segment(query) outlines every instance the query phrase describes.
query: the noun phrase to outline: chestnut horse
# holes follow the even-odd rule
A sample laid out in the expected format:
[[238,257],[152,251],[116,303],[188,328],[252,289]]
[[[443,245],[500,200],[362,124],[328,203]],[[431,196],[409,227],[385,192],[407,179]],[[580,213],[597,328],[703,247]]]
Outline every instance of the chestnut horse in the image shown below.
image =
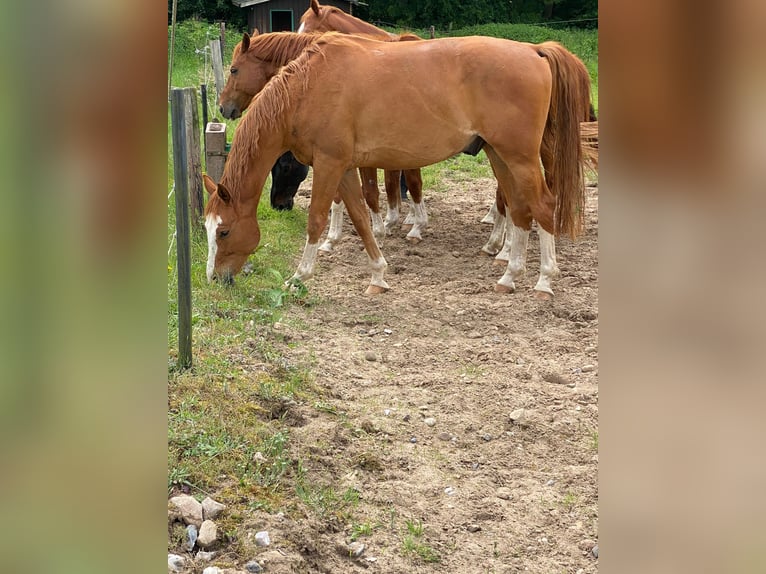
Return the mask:
[[[413,169],[435,163],[483,143],[513,223],[514,248],[505,271],[494,288],[500,292],[512,292],[526,265],[526,242],[533,218],[538,222],[541,251],[540,275],[534,289],[543,299],[552,297],[551,282],[557,271],[554,234],[576,235],[581,231],[584,208],[584,184],[579,124],[588,112],[590,77],[581,61],[555,41],[535,45],[487,37],[446,38],[424,42],[382,42],[363,37],[327,33],[305,49],[300,56],[282,68],[252,101],[251,109],[236,130],[222,179],[218,185],[206,176],[204,185],[211,196],[205,211],[209,246],[207,279],[231,277],[237,273],[260,242],[257,214],[259,198],[272,163],[286,150],[292,151],[300,162],[313,166],[314,176],[305,250],[293,279],[305,281],[313,274],[320,236],[326,224],[330,206],[338,188],[370,259],[373,274],[367,293],[380,293],[389,289],[383,276],[387,265],[371,231],[354,168],[376,166],[385,169]],[[294,42],[307,42],[303,34],[294,34]],[[552,167],[544,178],[539,164]]]
[[[321,6],[317,0],[311,0],[309,7],[300,18],[299,33],[322,32],[335,32],[368,36],[383,41],[421,41],[420,37],[414,34],[406,33],[399,35],[390,33],[355,17],[334,6]],[[386,170],[384,174],[388,208],[385,224],[386,229],[390,230],[399,221],[399,209],[401,204],[400,185],[400,177],[403,173],[406,185],[410,192],[410,210],[403,225],[414,225],[406,237],[413,242],[419,242],[422,238],[420,231],[428,225],[427,213],[422,202],[422,177],[419,169],[416,170]],[[342,209],[339,204],[333,204],[328,234],[328,238],[339,238],[342,224]],[[377,191],[377,169],[359,168],[366,196]]]
[[[310,0],[310,6],[301,17],[299,32],[324,31],[336,31],[349,34],[367,35],[384,40],[390,39],[393,35],[333,6],[321,6],[317,0]],[[506,232],[511,223],[507,218],[501,192],[499,187],[496,192],[496,200],[481,222],[493,224],[493,229],[487,242],[482,248],[485,253],[496,256],[496,263],[506,264],[510,256],[512,235]],[[393,195],[387,183],[386,189],[388,198],[390,215]],[[417,204],[420,200],[420,194],[412,193],[413,202]],[[581,117],[580,121],[593,121],[593,118]],[[331,221],[331,231],[335,215],[335,207]],[[409,215],[404,224],[409,223],[411,215]],[[477,154],[480,149],[475,149],[472,153]],[[411,209],[410,214],[419,213]],[[416,189],[420,192],[422,185]]]
[[[281,66],[298,56],[305,46],[300,43],[283,41],[287,32],[260,34],[255,29],[252,36],[244,34],[243,40],[234,47],[229,78],[219,98],[220,110],[223,116],[230,119],[239,117],[253,98],[277,72]],[[400,171],[386,173],[386,185],[389,206],[385,224],[380,214],[379,191],[377,185],[377,168],[359,168],[365,198],[370,209],[373,223],[373,233],[380,241],[398,221],[398,209],[400,204],[399,185]],[[422,240],[421,232],[427,225],[427,215],[420,204],[422,182],[419,170],[407,171],[407,181],[413,197],[417,197],[417,203],[412,211],[417,217],[407,237],[410,241],[417,242]],[[334,244],[340,240],[342,227],[342,205],[337,195],[333,205],[333,217],[327,239],[320,249],[331,252]],[[272,207],[292,205],[293,197],[297,191],[297,186],[275,188],[273,181],[271,200]],[[308,34],[306,46],[312,44],[322,33]],[[277,163],[287,163],[291,153],[287,152]],[[296,169],[300,164],[292,157]],[[391,41],[399,40],[396,35]],[[274,181],[274,170],[271,177]]]

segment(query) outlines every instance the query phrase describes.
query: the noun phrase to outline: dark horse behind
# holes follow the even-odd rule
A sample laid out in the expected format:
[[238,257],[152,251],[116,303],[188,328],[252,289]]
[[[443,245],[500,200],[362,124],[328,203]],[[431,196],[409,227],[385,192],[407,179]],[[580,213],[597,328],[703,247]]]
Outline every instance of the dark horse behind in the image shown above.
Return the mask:
[[271,170],[272,181],[270,195],[270,202],[273,209],[280,210],[290,210],[293,208],[294,198],[298,190],[299,184],[307,178],[309,167],[298,162],[294,155],[288,151],[279,157]]

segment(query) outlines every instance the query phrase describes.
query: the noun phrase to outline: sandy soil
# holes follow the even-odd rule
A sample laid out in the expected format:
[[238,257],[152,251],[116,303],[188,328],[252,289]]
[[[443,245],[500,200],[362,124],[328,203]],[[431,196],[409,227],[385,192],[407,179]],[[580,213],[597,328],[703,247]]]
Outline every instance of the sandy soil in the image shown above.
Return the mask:
[[[489,235],[489,226],[479,223],[495,196],[492,179],[458,184],[448,193],[425,194],[431,224],[420,245],[409,245],[400,229],[383,243],[391,291],[375,297],[363,295],[370,278],[360,240],[345,221],[343,240],[332,255],[322,254],[309,289],[324,299],[317,307],[293,307],[278,327],[290,344],[281,349],[289,363],[310,365],[327,399],[326,411],[313,405],[290,405],[291,455],[304,461],[312,477],[338,490],[353,486],[361,497],[353,520],[374,525],[372,535],[358,539],[367,547],[358,559],[344,555],[343,544],[349,542],[353,525],[306,517],[306,521],[255,513],[251,527],[270,529],[274,547],[283,549],[268,572],[368,572],[372,573],[459,572],[463,573],[506,572],[560,573],[597,572],[597,560],[590,551],[598,538],[597,340],[598,336],[597,188],[589,188],[585,235],[575,242],[560,240],[557,251],[561,276],[554,282],[554,302],[538,302],[531,292],[540,265],[536,232],[531,234],[527,275],[514,295],[499,295],[492,290],[503,270],[479,251]],[[422,553],[406,552],[407,521],[423,524],[423,535],[411,538]],[[296,203],[307,206],[306,181]],[[510,413],[523,408],[523,418],[513,421]],[[431,563],[422,558],[435,555],[440,561]]]

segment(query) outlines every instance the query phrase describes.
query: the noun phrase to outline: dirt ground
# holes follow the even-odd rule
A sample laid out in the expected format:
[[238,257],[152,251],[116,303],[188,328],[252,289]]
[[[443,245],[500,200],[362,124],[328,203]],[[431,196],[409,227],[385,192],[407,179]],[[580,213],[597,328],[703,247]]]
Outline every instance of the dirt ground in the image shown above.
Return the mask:
[[[354,518],[372,525],[372,534],[358,538],[366,547],[361,557],[350,558],[343,550],[355,526],[308,518],[299,520],[262,514],[253,518],[252,527],[270,529],[274,562],[268,572],[386,573],[477,572],[596,573],[598,563],[591,550],[598,539],[598,394],[597,187],[589,188],[585,235],[575,242],[560,240],[556,249],[561,275],[554,283],[555,301],[539,302],[531,294],[540,263],[536,232],[531,234],[527,274],[514,295],[499,295],[492,290],[503,270],[480,252],[491,227],[480,223],[495,195],[492,179],[458,184],[448,193],[425,194],[430,223],[421,245],[410,245],[399,228],[383,244],[390,292],[374,297],[363,295],[370,278],[360,241],[346,218],[343,239],[333,254],[321,254],[314,278],[307,285],[323,301],[314,307],[293,307],[277,327],[291,344],[281,349],[289,363],[310,366],[329,403],[320,410],[311,405],[292,405],[291,454],[303,460],[311,475],[338,489],[353,487],[360,495]],[[296,199],[299,206],[308,206],[307,181]],[[406,523],[423,525],[422,535],[412,534]],[[511,413],[523,408],[522,419],[512,420]]]

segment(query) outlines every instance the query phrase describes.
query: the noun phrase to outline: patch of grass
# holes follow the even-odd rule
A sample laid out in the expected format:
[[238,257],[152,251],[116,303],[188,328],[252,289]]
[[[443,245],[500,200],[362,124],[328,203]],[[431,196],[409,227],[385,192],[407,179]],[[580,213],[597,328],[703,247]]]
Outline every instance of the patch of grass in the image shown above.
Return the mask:
[[366,522],[353,524],[351,529],[351,533],[350,537],[351,541],[355,541],[361,537],[367,537],[372,536],[373,532],[377,525],[367,521]]
[[594,430],[591,434],[590,439],[590,445],[593,450],[598,451],[599,449],[599,435],[598,430]]
[[579,503],[579,497],[575,494],[571,492],[567,492],[564,496],[560,504],[567,512],[571,512]]
[[317,486],[309,484],[305,481],[299,481],[295,487],[295,492],[298,498],[312,511],[321,519],[327,519],[332,517],[347,521],[351,515],[351,509],[359,504],[359,493],[351,488],[339,494],[330,486]]
[[422,521],[417,520],[405,519],[406,534],[402,538],[402,553],[404,556],[413,555],[418,557],[426,563],[440,562],[440,555],[432,548],[421,540],[424,533],[424,526]]

